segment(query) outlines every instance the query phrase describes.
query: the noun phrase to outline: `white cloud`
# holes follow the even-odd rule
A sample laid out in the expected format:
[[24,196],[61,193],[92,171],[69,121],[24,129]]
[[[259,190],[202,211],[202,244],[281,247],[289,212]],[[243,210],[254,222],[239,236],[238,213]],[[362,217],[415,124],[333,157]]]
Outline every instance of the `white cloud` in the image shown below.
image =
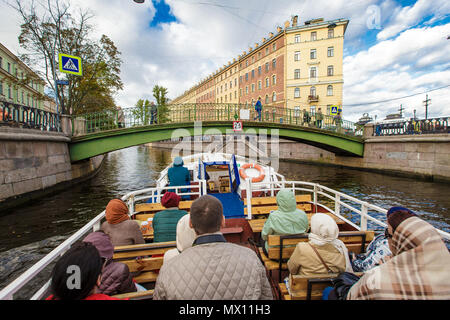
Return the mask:
[[[71,6],[75,10],[78,6],[92,11],[95,16],[91,21],[97,27],[93,37],[99,38],[102,33],[108,35],[122,53],[121,77],[125,88],[116,94],[116,102],[123,107],[132,107],[140,97],[153,100],[152,88],[156,83],[168,87],[169,97],[174,98],[240,54],[275,30],[277,25],[281,26],[295,14],[299,16],[300,23],[313,18],[322,17],[326,20],[346,17],[350,20],[345,37],[344,82],[344,103],[353,104],[369,101],[377,101],[419,92],[449,83],[449,43],[446,37],[450,33],[449,25],[408,29],[425,17],[430,17],[428,22],[441,19],[449,11],[447,1],[435,0],[432,6],[420,0],[411,6],[403,8],[394,0],[319,0],[309,1],[231,0],[224,2],[209,0],[166,0],[178,21],[162,24],[157,28],[148,28],[155,15],[155,10],[150,0],[138,5],[131,0],[70,0]],[[20,49],[17,40],[20,30],[20,20],[15,12],[0,1],[0,41],[15,53]],[[400,103],[419,109],[422,95],[408,100],[366,107],[356,106],[344,108],[344,116],[356,121],[365,112],[378,112],[380,117],[397,108]],[[380,24],[382,28],[378,33],[378,41],[362,52],[358,47],[365,44],[370,16],[367,10],[373,4],[380,8]],[[449,102],[442,91],[431,92],[433,111],[449,114]]]

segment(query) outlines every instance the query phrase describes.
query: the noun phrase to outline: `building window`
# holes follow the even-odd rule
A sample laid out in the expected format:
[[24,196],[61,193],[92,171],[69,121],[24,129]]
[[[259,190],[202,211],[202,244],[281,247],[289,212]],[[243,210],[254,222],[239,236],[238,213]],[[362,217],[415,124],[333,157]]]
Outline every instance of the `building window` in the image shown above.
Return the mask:
[[239,82],[242,83],[242,76],[239,77]]
[[272,102],[275,102],[276,100],[276,92],[273,92],[272,98]]
[[327,52],[327,56],[329,57],[333,57],[334,55],[334,47],[328,47]]
[[267,46],[265,51],[267,52],[265,52],[267,56],[269,53],[269,46],[268,48]]
[[230,81],[229,89],[230,88],[231,90],[232,86],[232,81]]
[[294,54],[294,61],[300,61],[300,51],[296,51]]
[[249,93],[248,88],[248,86],[246,86],[246,94],[248,94]]
[[334,36],[334,29],[330,29],[332,28],[328,29],[328,38],[333,38]]
[[311,49],[310,52],[310,59],[316,59],[317,55],[316,54],[316,49]]
[[251,73],[251,78],[253,79],[255,75],[255,70],[252,70]]
[[318,80],[316,79],[317,77],[317,71],[316,67],[311,67],[310,70],[310,80]]
[[276,58],[272,60],[272,68],[275,69],[276,67]]
[[265,97],[265,104],[269,104],[269,97],[267,94]]
[[0,59],[0,68],[3,68],[3,61],[2,63],[3,58],[1,56]]
[[251,92],[254,92],[255,90],[255,85],[253,82],[251,85]]
[[311,32],[311,41],[313,41],[317,40],[317,32],[313,31],[315,32]]
[[276,42],[275,44],[274,42],[272,47],[274,48],[272,48],[274,53],[275,50],[276,52]]
[[234,81],[234,85],[237,86],[237,78],[235,78]]
[[265,65],[265,71],[268,72],[269,70],[269,65],[268,61]]
[[296,34],[294,39],[295,43],[299,43],[300,41],[300,34]]
[[298,117],[296,118],[300,117],[300,106],[295,106],[294,109],[294,117]]
[[258,75],[262,75],[261,74],[262,69],[261,66],[258,66]]
[[310,112],[313,116],[314,115],[316,110],[316,106],[310,106]]
[[334,68],[331,64],[331,66],[328,66],[327,69],[327,75],[329,76],[333,76],[334,74]]
[[332,85],[328,85],[327,88],[327,96],[333,96],[333,87]]
[[8,98],[11,99],[12,99],[12,95],[11,88],[12,87],[8,86]]
[[294,98],[299,98],[300,96],[300,88],[295,88],[294,93]]
[[247,59],[245,63],[246,67],[248,67],[248,61]]
[[261,90],[262,88],[262,82],[260,79],[258,82],[258,89]]
[[276,83],[276,75],[273,75],[272,78],[272,85],[275,85]]
[[265,85],[267,88],[268,86],[269,88],[270,82],[269,78],[266,78],[265,81]]
[[255,56],[252,56],[252,63],[256,62],[255,61]]
[[294,79],[300,79],[300,69],[295,69],[294,72]]
[[225,83],[225,92],[227,89],[227,83]]
[[240,96],[242,96],[242,87],[240,90]]
[[316,89],[313,85],[310,89],[310,96],[315,97],[316,95]]
[[248,73],[246,73],[245,76],[245,80],[248,81]]

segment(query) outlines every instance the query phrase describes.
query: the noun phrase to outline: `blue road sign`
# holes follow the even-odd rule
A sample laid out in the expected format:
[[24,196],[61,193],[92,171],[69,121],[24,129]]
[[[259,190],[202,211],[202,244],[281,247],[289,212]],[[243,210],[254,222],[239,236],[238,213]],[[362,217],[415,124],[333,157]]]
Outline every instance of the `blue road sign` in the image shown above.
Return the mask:
[[58,85],[69,85],[69,81],[67,80],[57,80],[56,83]]
[[331,106],[331,115],[337,115],[338,111],[338,106],[333,106],[335,105]]
[[69,55],[60,53],[59,56],[59,70],[62,72],[81,76],[82,74],[82,62],[80,57],[74,56]]

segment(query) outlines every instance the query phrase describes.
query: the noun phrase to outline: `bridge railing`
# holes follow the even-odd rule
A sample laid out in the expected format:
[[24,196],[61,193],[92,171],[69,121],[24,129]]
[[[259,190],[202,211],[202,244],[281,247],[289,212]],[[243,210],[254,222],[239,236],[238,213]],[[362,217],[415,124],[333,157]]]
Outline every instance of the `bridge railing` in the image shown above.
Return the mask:
[[73,135],[79,135],[121,128],[144,126],[155,124],[168,123],[177,123],[195,121],[223,121],[242,120],[267,122],[294,125],[317,128],[341,133],[351,135],[362,135],[362,131],[352,122],[337,117],[315,112],[310,112],[296,108],[289,108],[281,106],[264,105],[260,116],[255,110],[253,106],[243,104],[199,103],[193,103],[191,104],[171,104],[164,106],[149,106],[126,108],[119,110],[111,110],[95,113],[83,114],[72,118],[74,131]]
[[55,113],[50,112],[35,108],[3,101],[0,101],[0,126],[4,125],[9,126],[33,129],[44,131],[50,131],[61,132],[61,122],[59,116]]
[[375,125],[374,135],[377,136],[407,135],[427,134],[450,133],[450,128],[449,124],[450,120],[450,117],[442,117],[438,118],[424,119],[419,120],[417,119],[413,119],[402,121],[387,123],[379,123]]

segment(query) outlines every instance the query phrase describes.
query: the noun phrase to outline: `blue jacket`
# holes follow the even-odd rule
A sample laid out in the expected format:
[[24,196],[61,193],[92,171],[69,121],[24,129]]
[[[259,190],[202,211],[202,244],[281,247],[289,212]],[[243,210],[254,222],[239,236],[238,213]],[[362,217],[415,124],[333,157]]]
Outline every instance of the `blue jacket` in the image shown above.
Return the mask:
[[259,110],[258,111],[262,109],[262,105],[260,100],[258,100],[255,105],[255,110]]
[[189,170],[185,167],[181,165],[179,166],[174,165],[173,167],[169,168],[168,173],[169,182],[169,186],[175,186],[190,185],[190,177]]

